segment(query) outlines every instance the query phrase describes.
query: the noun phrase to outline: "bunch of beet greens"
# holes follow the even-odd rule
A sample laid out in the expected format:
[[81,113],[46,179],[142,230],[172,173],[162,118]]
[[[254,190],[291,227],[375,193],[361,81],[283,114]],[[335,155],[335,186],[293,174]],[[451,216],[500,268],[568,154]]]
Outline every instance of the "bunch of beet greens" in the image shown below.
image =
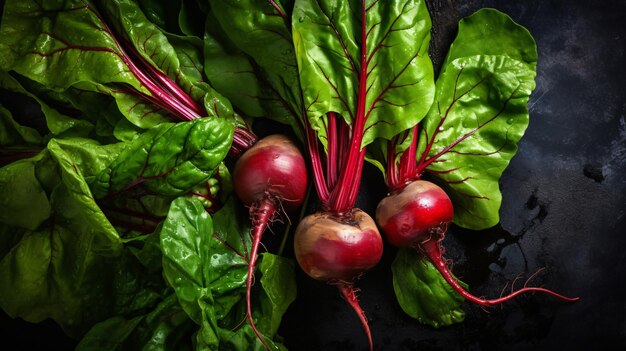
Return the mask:
[[[78,350],[106,349],[286,350],[277,333],[284,313],[296,296],[295,261],[283,256],[289,225],[277,250],[262,253],[263,235],[275,220],[297,224],[293,237],[295,260],[308,276],[335,285],[361,321],[371,350],[375,347],[365,313],[358,304],[355,284],[363,274],[379,263],[385,242],[401,248],[393,265],[394,287],[400,305],[411,316],[434,327],[463,321],[463,299],[488,307],[526,292],[544,292],[569,301],[574,300],[540,287],[526,287],[494,300],[475,298],[452,274],[443,258],[442,240],[450,223],[474,230],[497,225],[501,198],[498,182],[528,124],[527,102],[535,84],[536,47],[531,34],[502,13],[487,8],[463,20],[436,81],[428,54],[431,22],[424,0],[319,1],[203,0],[192,1],[74,0],[52,2],[6,0],[0,22],[0,197],[0,305],[7,314],[35,323],[51,317],[71,337],[80,338]],[[356,207],[364,161],[371,162],[384,173],[390,195],[379,203],[375,218]],[[293,132],[257,138],[252,128],[266,119],[284,124]],[[310,203],[317,211],[299,220],[296,216],[307,200],[307,188],[316,189]]]

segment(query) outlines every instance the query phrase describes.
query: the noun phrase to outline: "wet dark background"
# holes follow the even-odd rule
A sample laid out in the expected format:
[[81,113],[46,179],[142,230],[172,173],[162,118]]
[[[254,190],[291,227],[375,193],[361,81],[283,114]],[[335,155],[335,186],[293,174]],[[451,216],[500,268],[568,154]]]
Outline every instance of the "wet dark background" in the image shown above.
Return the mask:
[[[462,324],[436,329],[422,325],[404,314],[396,301],[392,285],[390,268],[396,249],[386,246],[382,262],[359,281],[361,304],[368,315],[376,350],[585,350],[601,348],[626,349],[626,94],[625,83],[626,1],[542,0],[517,1],[431,0],[429,4],[434,22],[432,56],[436,62],[440,61],[454,37],[458,20],[483,7],[494,7],[506,13],[530,30],[537,42],[539,54],[537,87],[530,101],[531,122],[515,156],[501,179],[503,198],[500,224],[489,230],[474,232],[451,227],[445,240],[446,258],[454,260],[454,273],[466,282],[475,295],[498,296],[504,284],[520,274],[530,275],[540,268],[546,268],[533,282],[566,294],[582,297],[578,303],[565,303],[540,295],[524,296],[487,312],[476,306],[465,303],[466,319]],[[333,287],[314,281],[298,271],[298,298],[286,314],[280,332],[290,350],[366,350],[366,340],[358,320]],[[59,328],[51,322],[32,324],[10,319],[0,312],[0,334],[2,349],[25,350],[46,346],[64,350],[74,349],[76,342],[63,337]],[[366,167],[359,207],[372,213],[385,192],[382,177],[371,167]]]

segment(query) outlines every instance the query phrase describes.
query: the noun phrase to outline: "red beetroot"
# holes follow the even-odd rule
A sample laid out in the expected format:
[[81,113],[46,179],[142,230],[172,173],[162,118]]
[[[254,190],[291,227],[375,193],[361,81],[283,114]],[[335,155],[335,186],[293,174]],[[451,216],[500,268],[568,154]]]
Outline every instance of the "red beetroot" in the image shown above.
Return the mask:
[[360,307],[356,298],[353,284],[362,274],[375,266],[380,260],[383,250],[383,243],[375,222],[368,214],[359,209],[354,208],[348,215],[339,217],[327,212],[319,212],[305,217],[299,224],[296,230],[294,241],[296,258],[301,268],[312,278],[337,285],[343,297],[356,312],[366,332],[371,349],[373,343],[370,331],[364,311]]
[[250,232],[252,240],[252,245],[248,267],[248,275],[246,283],[246,314],[254,332],[268,350],[269,348],[255,326],[252,314],[251,301],[251,288],[254,281],[254,272],[258,254],[258,249],[265,229],[280,209],[287,212],[294,210],[301,206],[304,201],[308,182],[308,176],[305,161],[299,149],[292,140],[283,135],[271,135],[260,140],[244,153],[236,162],[233,173],[233,178],[236,194],[243,203],[250,208],[250,214],[253,225]]
[[547,289],[535,287],[525,287],[505,296],[495,299],[482,299],[475,296],[465,290],[452,275],[442,257],[442,249],[441,244],[448,226],[451,222],[453,217],[453,207],[450,199],[443,189],[433,183],[422,180],[416,180],[401,188],[385,198],[379,204],[376,211],[376,220],[390,244],[400,247],[413,247],[426,256],[440,272],[444,278],[458,293],[471,302],[484,306],[491,306],[505,302],[520,294],[528,292],[540,292],[547,293],[567,301],[575,301],[579,299],[566,297]]
[[330,282],[351,282],[364,272],[374,267],[382,256],[383,245],[382,240],[375,223],[371,217],[360,209],[353,209],[349,219],[336,217],[328,213],[320,212],[305,217],[298,225],[295,236],[295,254],[300,267],[310,276],[315,279]]

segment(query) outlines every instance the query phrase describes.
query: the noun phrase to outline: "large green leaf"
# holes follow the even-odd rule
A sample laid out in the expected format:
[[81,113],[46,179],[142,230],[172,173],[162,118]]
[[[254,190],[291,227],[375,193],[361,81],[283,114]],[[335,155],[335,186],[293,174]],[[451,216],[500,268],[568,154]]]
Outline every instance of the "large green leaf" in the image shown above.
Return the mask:
[[527,106],[528,99],[535,86],[535,72],[522,62],[503,56],[491,56],[483,55],[458,58],[446,67],[437,82],[437,92],[434,105],[422,125],[418,149],[419,169],[423,169],[444,183],[455,207],[454,223],[464,227],[474,229],[483,229],[495,225],[499,220],[498,211],[502,200],[498,182],[502,173],[517,150],[516,144],[522,136],[528,124],[529,116]]
[[[205,70],[209,79],[220,87],[243,112],[253,116],[262,116],[291,126],[298,135],[302,132],[300,122],[303,112],[302,96],[289,18],[290,1],[274,1],[275,5],[281,8],[287,18],[282,18],[269,1],[256,0],[234,1],[229,0],[217,1],[210,0],[213,12],[207,19],[205,42]],[[219,71],[218,65],[226,64],[226,69]],[[221,28],[214,25],[218,20]]]
[[361,127],[364,134],[362,146],[369,144],[377,137],[388,139],[419,122],[431,105],[433,94],[432,86],[433,74],[432,66],[427,54],[431,23],[424,1],[406,0],[353,2],[328,0],[324,1],[296,1],[293,16],[293,35],[301,81],[307,83],[302,86],[308,116],[314,129],[324,138],[324,115],[329,112],[338,112],[358,132]]
[[[159,273],[148,273],[132,254],[123,248],[121,239],[92,196],[88,184],[100,170],[104,169],[118,151],[117,145],[103,146],[86,139],[52,139],[44,153],[37,158],[20,161],[7,166],[3,170],[31,163],[19,178],[13,177],[2,187],[17,187],[25,178],[30,184],[19,191],[39,192],[42,200],[35,197],[30,200],[36,205],[46,197],[48,204],[45,211],[33,206],[31,214],[27,209],[15,217],[31,215],[35,229],[23,231],[19,236],[15,236],[0,261],[0,305],[9,315],[33,322],[38,322],[48,318],[55,320],[69,335],[78,336],[87,330],[93,323],[116,314],[132,314],[153,304],[164,286]],[[10,227],[15,218],[1,218],[0,226],[18,233],[20,228]],[[21,199],[6,203],[7,208],[17,209]]]
[[172,37],[176,42],[173,46],[160,28],[149,21],[134,1],[124,0],[87,2],[78,0],[69,0],[53,4],[43,4],[33,1],[8,1],[0,30],[0,52],[4,57],[0,65],[5,70],[13,70],[54,90],[62,91],[74,86],[79,89],[107,94],[115,97],[119,110],[134,124],[143,128],[153,126],[170,118],[167,112],[142,98],[140,93],[160,100],[164,95],[158,92],[150,92],[145,81],[145,76],[166,77],[185,94],[201,105],[209,116],[232,117],[233,112],[229,102],[206,83],[198,80],[202,69],[190,66],[186,56],[181,52],[184,62],[180,62],[177,50],[182,46],[180,38]]
[[262,117],[264,113],[262,103],[260,82],[250,58],[242,51],[232,44],[220,26],[212,12],[207,17],[206,28],[204,38],[204,70],[210,82],[214,86],[228,98],[238,110],[251,117]]
[[145,94],[149,94],[124,61],[127,57],[119,47],[109,28],[102,21],[102,17],[96,14],[93,4],[79,0],[58,2],[53,4],[33,1],[9,1],[5,4],[3,20],[0,27],[0,52],[3,59],[0,59],[0,67],[6,70],[13,70],[55,91],[62,91],[74,86],[83,90],[99,92],[115,96],[120,111],[134,123],[142,127],[151,126],[166,120],[166,115],[152,106],[147,106],[141,99],[116,85],[119,83],[127,85]]
[[422,323],[431,325],[436,328],[462,322],[465,315],[461,307],[464,300],[445,280],[429,260],[415,250],[411,249],[400,249],[392,265],[394,291],[401,307],[407,314]]
[[[187,59],[193,55],[185,55],[181,48],[192,49],[189,45],[189,41],[196,41],[196,48],[200,47],[201,39],[188,37],[184,40],[179,36],[170,35],[170,39],[174,40],[174,45],[168,41],[168,37],[158,27],[148,20],[137,4],[131,0],[102,0],[97,2],[119,32],[124,33],[132,43],[134,49],[147,61],[164,73],[195,101],[201,101],[209,116],[226,117],[232,117],[233,113],[231,103],[206,83],[198,80],[202,77],[196,74],[203,69],[196,67],[200,60],[192,60],[197,64],[191,67]],[[178,58],[183,58],[186,60],[182,62]]]
[[100,173],[94,187],[94,193],[97,198],[127,190],[137,185],[142,184],[151,190],[161,195],[174,196],[189,192],[193,187],[208,179],[224,159],[230,148],[234,128],[232,123],[226,119],[208,118],[203,118],[191,121],[174,124],[165,123],[152,128],[129,143],[111,165]]
[[535,41],[527,29],[513,21],[509,16],[495,9],[484,8],[467,17],[462,19],[459,23],[458,35],[451,45],[446,58],[442,66],[444,68],[457,58],[478,55],[503,55],[527,63],[531,69],[535,69],[538,56]]

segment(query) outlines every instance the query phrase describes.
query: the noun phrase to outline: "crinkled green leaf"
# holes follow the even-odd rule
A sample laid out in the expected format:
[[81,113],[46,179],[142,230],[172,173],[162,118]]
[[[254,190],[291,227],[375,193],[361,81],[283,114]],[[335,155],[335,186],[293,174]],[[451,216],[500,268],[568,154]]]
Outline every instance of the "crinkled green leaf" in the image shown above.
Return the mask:
[[426,171],[443,182],[453,202],[455,210],[454,222],[460,226],[473,229],[483,229],[495,225],[499,220],[498,210],[502,201],[498,180],[517,150],[517,143],[523,135],[529,120],[527,105],[530,95],[535,86],[535,72],[524,63],[504,56],[479,55],[459,58],[445,67],[437,82],[437,91],[434,105],[422,125],[418,150],[419,168],[426,167]]
[[42,222],[49,218],[51,211],[51,206],[47,195],[37,179],[35,172],[35,165],[37,158],[33,159],[16,161],[4,167],[0,168],[0,209],[0,222],[7,225],[33,230],[37,228]]
[[[194,338],[197,350],[261,350],[263,346],[248,324],[240,325],[245,315],[245,285],[247,274],[247,261],[243,258],[248,255],[250,241],[247,227],[242,225],[240,209],[234,201],[229,201],[211,218],[200,202],[192,198],[180,197],[173,202],[161,231],[161,245],[163,249],[163,265],[165,278],[175,290],[179,301],[184,310],[199,326]],[[284,346],[272,340],[284,313],[295,297],[294,263],[289,260],[265,253],[258,269],[261,284],[254,314],[258,324],[272,349],[283,350]]]
[[52,139],[48,145],[48,151],[57,164],[61,175],[61,180],[66,189],[62,191],[57,188],[54,189],[53,210],[66,223],[72,223],[71,229],[92,238],[92,249],[100,254],[107,255],[116,254],[121,248],[120,236],[96,203],[89,186],[94,180],[96,175],[104,169],[120,151],[118,144],[103,147],[90,139]]
[[462,322],[465,316],[464,312],[461,306],[464,300],[445,280],[428,259],[413,249],[400,249],[392,265],[393,281],[394,290],[399,303],[403,310],[410,316],[422,323],[431,325],[436,328]]
[[185,338],[193,324],[181,308],[174,294],[164,299],[150,313],[127,319],[121,316],[116,316],[96,324],[81,340],[76,349],[77,351],[136,350],[152,351],[181,350],[189,349],[190,340]]
[[[0,305],[9,315],[33,322],[38,322],[48,318],[55,320],[68,335],[77,336],[85,332],[93,323],[117,314],[131,314],[150,306],[158,299],[163,283],[159,273],[148,273],[129,251],[124,250],[120,237],[91,195],[88,183],[116,154],[115,145],[106,147],[85,139],[72,139],[62,140],[52,139],[40,159],[23,160],[18,163],[35,162],[32,188],[36,187],[35,181],[40,181],[40,192],[45,192],[50,208],[50,215],[33,230],[29,230],[14,238],[10,248],[0,261]],[[3,218],[1,227],[9,227]],[[13,208],[14,204],[7,204],[7,208]]]
[[122,152],[109,167],[98,175],[98,179],[94,186],[94,193],[97,198],[129,189],[134,186],[141,184],[161,195],[174,196],[189,192],[192,188],[210,177],[225,157],[230,148],[234,128],[231,122],[225,119],[209,118],[204,118],[186,122],[182,122],[175,124],[162,124],[153,128],[142,134],[127,145]]
[[39,133],[35,129],[18,124],[13,118],[11,112],[0,105],[0,145],[4,147],[8,146],[17,145],[31,144],[35,145],[42,144],[43,140]]
[[302,86],[308,117],[314,129],[324,138],[324,115],[329,112],[337,112],[351,125],[361,125],[364,133],[362,146],[369,144],[377,137],[388,139],[419,122],[431,105],[433,93],[432,86],[428,82],[433,80],[433,68],[427,53],[431,23],[425,3],[421,1],[407,0],[350,2],[328,0],[324,1],[296,1],[293,16],[293,37],[301,81],[307,83]]
[[[161,245],[163,252],[163,270],[165,278],[175,290],[181,305],[190,317],[200,326],[203,322],[203,305],[209,305],[215,310],[210,313],[215,320],[221,319],[241,299],[247,273],[247,264],[242,255],[229,247],[220,240],[241,240],[240,232],[221,231],[214,237],[213,220],[199,201],[189,198],[177,198],[172,204],[168,215],[161,229]],[[215,217],[223,216],[231,207],[224,207]]]
[[[207,17],[205,40],[205,71],[210,80],[233,101],[236,106],[248,115],[256,117],[261,116],[291,126],[297,135],[301,133],[300,119],[304,116],[301,90],[289,19],[283,19],[270,2],[254,0],[236,1],[211,1],[213,13]],[[290,1],[273,1],[289,16],[292,5]],[[225,65],[225,70],[217,70],[221,65]],[[218,21],[221,28],[215,25]]]
[[[13,77],[7,73],[0,71],[0,88],[12,93],[23,95],[31,99],[38,105],[45,120],[45,125],[53,136],[70,136],[85,137],[94,129],[94,125],[89,120],[72,118],[62,113],[48,104],[40,96],[41,91],[36,90],[32,91],[25,87]],[[16,113],[29,110],[23,107],[19,112],[16,108]]]

